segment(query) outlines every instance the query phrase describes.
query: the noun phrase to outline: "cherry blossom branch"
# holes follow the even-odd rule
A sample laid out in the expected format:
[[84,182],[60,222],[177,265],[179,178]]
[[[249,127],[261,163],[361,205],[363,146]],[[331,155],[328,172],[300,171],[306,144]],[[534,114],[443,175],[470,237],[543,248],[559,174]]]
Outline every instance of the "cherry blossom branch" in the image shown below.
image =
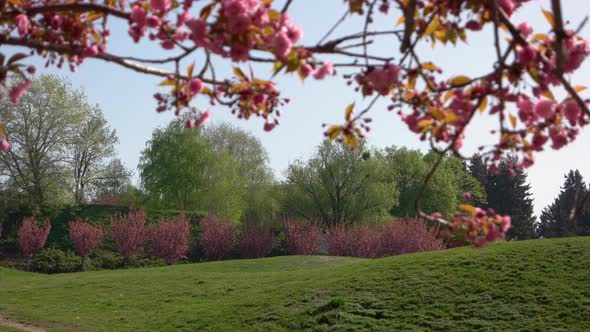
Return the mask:
[[29,15],[39,14],[49,12],[98,12],[113,16],[127,20],[131,17],[130,13],[123,11],[107,5],[88,3],[69,3],[67,4],[56,4],[52,5],[50,4],[36,7],[24,8],[21,10],[10,11],[1,13],[3,17],[14,17],[22,13]]
[[[0,45],[6,44],[4,45],[20,46],[39,51],[50,51],[62,54],[81,55],[82,51],[72,46],[51,44],[51,43],[32,40],[24,40],[19,38],[2,36],[0,34]],[[176,74],[175,73],[157,68],[149,67],[133,61],[114,55],[107,53],[100,53],[91,58],[99,59],[108,62],[114,63],[137,72],[147,74],[163,77]],[[210,84],[223,84],[223,82],[219,82],[211,79],[203,78],[203,82]],[[185,79],[189,78],[185,76],[180,74],[180,78]]]

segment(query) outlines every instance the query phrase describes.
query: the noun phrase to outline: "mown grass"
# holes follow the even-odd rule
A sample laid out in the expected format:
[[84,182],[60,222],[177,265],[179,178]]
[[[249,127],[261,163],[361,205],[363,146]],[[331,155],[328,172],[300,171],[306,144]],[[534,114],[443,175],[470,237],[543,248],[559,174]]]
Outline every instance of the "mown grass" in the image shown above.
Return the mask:
[[480,250],[465,248],[371,260],[321,256],[311,257],[295,256],[184,265],[158,268],[90,272],[47,276],[4,269],[0,269],[0,316],[17,321],[44,327],[50,330],[209,330],[222,331],[245,330],[405,330],[502,331],[513,330],[590,331],[590,238],[550,239],[495,244]]

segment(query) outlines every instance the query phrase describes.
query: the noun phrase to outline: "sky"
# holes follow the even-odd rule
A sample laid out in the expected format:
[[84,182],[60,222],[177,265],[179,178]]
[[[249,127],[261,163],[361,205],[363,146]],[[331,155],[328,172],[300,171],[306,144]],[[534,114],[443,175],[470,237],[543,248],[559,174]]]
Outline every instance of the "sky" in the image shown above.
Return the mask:
[[[256,118],[246,121],[235,118],[226,108],[210,107],[205,97],[196,100],[195,106],[202,109],[210,108],[213,116],[211,123],[229,122],[257,136],[268,152],[271,167],[280,180],[289,163],[297,159],[309,157],[323,138],[322,123],[342,123],[344,108],[352,102],[362,105],[368,103],[341,79],[341,74],[351,71],[342,70],[335,76],[323,81],[307,80],[303,82],[295,75],[282,75],[276,80],[283,96],[291,98],[292,103],[282,109],[281,124],[269,133],[262,131],[263,120]],[[165,125],[175,118],[173,113],[155,113],[156,103],[152,95],[161,90],[156,86],[163,79],[126,70],[116,65],[95,60],[87,60],[74,74],[67,70],[43,69],[43,62],[34,60],[40,72],[56,73],[69,78],[75,88],[84,90],[91,103],[100,105],[111,127],[117,130],[119,138],[118,152],[126,166],[136,171],[140,155],[155,128]],[[533,193],[535,212],[538,216],[542,209],[553,201],[563,182],[563,175],[570,169],[577,169],[590,180],[590,154],[587,148],[590,134],[587,129],[579,136],[577,141],[558,151],[549,150],[536,155],[536,164],[527,170]],[[444,68],[447,74],[465,74],[472,77],[490,70],[495,57],[491,30],[468,35],[468,45],[438,47],[434,50],[428,45],[420,46],[419,51],[424,59],[429,59]],[[347,9],[342,0],[294,0],[289,11],[292,20],[304,29],[303,45],[314,45]],[[395,112],[387,112],[385,103],[379,101],[371,111],[372,129],[368,137],[368,143],[381,148],[393,145],[409,147],[426,151],[429,146],[411,133]],[[134,44],[128,35],[126,22],[112,22],[112,33],[108,52],[115,54],[153,58],[170,54],[161,51],[158,46],[146,41]],[[547,32],[549,27],[541,13],[542,8],[550,8],[549,0],[533,0],[514,15],[514,22],[527,21],[538,32]],[[475,152],[475,146],[497,142],[488,132],[491,128],[485,115],[478,115],[467,131],[465,152]],[[571,26],[576,27],[590,11],[590,0],[568,0],[563,2],[564,17],[572,22]],[[373,53],[397,57],[399,46],[389,38],[374,42],[371,49]],[[343,35],[360,31],[364,23],[359,16],[353,16],[336,30],[333,36]],[[393,29],[399,16],[398,10],[388,15],[376,15],[373,30]],[[572,78],[574,85],[590,86],[590,60]],[[270,78],[272,67],[253,65],[255,73],[262,78]],[[218,62],[218,77],[231,70],[230,62]],[[204,59],[197,53],[192,59],[198,68]],[[583,38],[590,38],[590,25],[580,32]],[[284,0],[275,0],[276,6],[281,8]]]

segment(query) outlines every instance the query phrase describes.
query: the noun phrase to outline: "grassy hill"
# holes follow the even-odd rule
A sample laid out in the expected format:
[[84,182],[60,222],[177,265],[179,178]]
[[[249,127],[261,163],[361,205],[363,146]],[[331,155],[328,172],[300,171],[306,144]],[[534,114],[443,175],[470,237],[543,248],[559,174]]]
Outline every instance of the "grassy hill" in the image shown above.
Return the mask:
[[523,330],[590,331],[590,238],[551,239],[495,244],[481,250],[465,248],[371,260],[319,256],[311,257],[292,256],[253,260],[228,261],[157,268],[91,272],[47,276],[0,268],[0,316],[15,321],[24,322],[52,330],[212,330],[221,331],[244,330],[286,330],[290,329],[335,330],[365,329],[389,331],[396,330],[481,330],[490,331]]

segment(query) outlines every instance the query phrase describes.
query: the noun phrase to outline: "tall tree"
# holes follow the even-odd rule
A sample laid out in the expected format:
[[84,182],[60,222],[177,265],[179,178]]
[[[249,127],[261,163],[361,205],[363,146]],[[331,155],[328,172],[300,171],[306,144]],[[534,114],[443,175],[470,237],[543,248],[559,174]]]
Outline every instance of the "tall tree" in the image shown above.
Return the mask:
[[268,163],[269,163],[267,152],[257,137],[235,126],[223,122],[222,124],[210,126],[203,128],[203,135],[213,152],[218,153],[226,153],[237,162],[239,175],[245,180],[244,197],[245,208],[241,217],[242,222],[249,224],[266,224],[275,220],[278,212],[278,203],[272,193],[273,175]]
[[[115,152],[115,147],[118,142],[118,138],[115,130],[110,128],[99,107],[86,104],[87,112],[82,124],[73,137],[70,143],[74,184],[74,196],[76,204],[80,204],[86,199],[88,186],[91,185],[96,185],[107,176],[105,166],[106,160],[114,156]],[[108,176],[116,175],[111,172]]]
[[258,185],[267,185],[272,179],[272,173],[268,165],[268,154],[257,137],[237,127],[227,123],[223,123],[218,125],[210,126],[203,128],[203,136],[213,151],[219,153],[227,153],[238,163],[240,176],[246,179],[246,183],[248,187],[254,187]]
[[[582,200],[589,191],[584,181],[582,176],[578,170],[570,170],[565,176],[565,180],[560,192],[553,203],[543,209],[536,230],[538,236],[543,238],[560,237],[580,235],[590,235],[590,209],[587,203]],[[573,220],[573,212],[578,209],[577,218]]]
[[227,153],[219,153],[212,151],[199,128],[185,128],[186,119],[177,119],[164,128],[159,128],[154,131],[150,140],[141,155],[139,167],[141,182],[151,202],[162,207],[186,210],[193,209],[198,210],[211,211],[234,220],[239,218],[243,210],[244,180],[239,174],[237,162]]
[[27,195],[32,205],[37,207],[66,202],[70,200],[68,169],[68,144],[84,119],[85,97],[81,92],[73,89],[68,81],[55,76],[42,76],[33,82],[29,93],[23,97],[20,103],[15,106],[4,98],[0,103],[0,116],[4,119],[6,137],[11,143],[11,147],[8,152],[0,154],[0,172],[13,184],[11,185]]
[[532,238],[534,235],[534,224],[536,219],[533,214],[533,202],[530,184],[527,183],[527,176],[524,171],[516,166],[516,158],[510,156],[500,163],[499,171],[495,173],[488,171],[486,178],[487,207],[494,209],[497,213],[511,215],[512,225],[506,236],[507,239],[515,239],[519,240]]
[[286,194],[284,205],[288,211],[308,219],[318,219],[326,225],[349,224],[381,217],[388,215],[389,209],[397,203],[397,191],[395,183],[386,170],[386,165],[382,156],[374,151],[370,151],[361,143],[355,152],[338,143],[325,142],[317,148],[313,157],[307,161],[298,161],[290,165],[287,171]]
[[[474,198],[485,201],[485,193],[482,187],[464,168],[460,159],[450,156],[446,156],[434,176],[426,191],[422,200],[422,209],[429,213],[438,212],[445,216],[451,216],[455,211],[457,204],[462,198],[463,192],[471,192]],[[426,176],[437,156],[434,152],[430,152],[425,155],[417,150],[412,150],[405,148],[389,147],[385,149],[389,168],[393,171],[399,192],[400,200],[398,205],[390,211],[395,216],[412,217],[416,215],[415,203]]]
[[119,158],[116,158],[109,161],[109,163],[101,167],[100,174],[93,182],[93,195],[95,199],[114,197],[121,197],[126,195],[132,184],[131,179],[132,174],[131,170],[127,169]]
[[[484,192],[487,185],[488,168],[484,162],[480,154],[475,154],[471,159],[468,166],[468,170],[472,177],[476,179],[481,185],[484,190]],[[473,199],[473,203],[475,206],[484,207],[486,206],[487,202],[486,200],[481,200],[475,197]]]

